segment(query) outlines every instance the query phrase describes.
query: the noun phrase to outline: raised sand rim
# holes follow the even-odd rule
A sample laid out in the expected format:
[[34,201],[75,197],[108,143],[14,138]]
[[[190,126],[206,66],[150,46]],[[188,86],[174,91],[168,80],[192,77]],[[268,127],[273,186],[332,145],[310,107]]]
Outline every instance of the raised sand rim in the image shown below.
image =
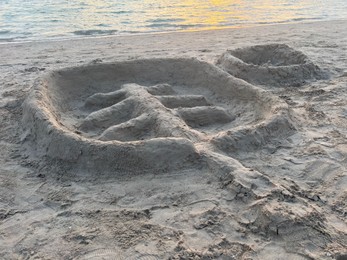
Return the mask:
[[281,138],[289,133],[293,127],[289,122],[287,105],[275,97],[261,89],[235,78],[214,65],[193,59],[182,59],[162,59],[138,60],[105,64],[96,64],[53,71],[37,81],[31,93],[24,104],[24,124],[28,131],[28,138],[35,143],[39,155],[64,160],[84,169],[99,171],[159,171],[185,167],[199,162],[206,147],[228,151],[254,149],[271,139]]
[[217,60],[217,65],[235,77],[241,78],[253,84],[257,84],[273,86],[300,86],[311,80],[323,79],[328,76],[304,54],[284,44],[268,44],[266,45],[259,45],[227,51]]

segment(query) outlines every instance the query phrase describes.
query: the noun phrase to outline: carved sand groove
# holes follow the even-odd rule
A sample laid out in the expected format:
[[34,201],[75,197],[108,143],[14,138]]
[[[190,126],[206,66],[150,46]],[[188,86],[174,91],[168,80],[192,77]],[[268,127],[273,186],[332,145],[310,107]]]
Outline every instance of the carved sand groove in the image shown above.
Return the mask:
[[84,169],[101,172],[116,171],[129,172],[164,171],[201,164],[201,160],[208,160],[199,147],[204,143],[226,153],[233,152],[237,149],[243,150],[256,149],[271,140],[277,140],[291,133],[294,129],[289,118],[289,112],[286,104],[263,90],[237,79],[213,65],[193,59],[152,59],[103,64],[97,64],[55,71],[38,80],[31,94],[24,104],[24,123],[29,131],[29,139],[35,142],[38,154],[63,160]]
[[236,118],[234,117],[229,115],[225,110],[225,109],[218,107],[204,107],[198,106],[200,107],[186,108],[182,108],[178,109],[178,112],[181,118],[182,118],[186,121],[189,126],[194,127],[204,126],[208,125],[217,124],[225,124],[234,120]]
[[308,81],[323,79],[327,78],[328,74],[324,72],[316,65],[304,54],[284,44],[269,44],[267,45],[259,45],[227,51],[217,60],[217,65],[232,75],[245,80],[250,83],[271,86],[300,86],[304,84]]
[[183,96],[162,96],[158,98],[163,105],[169,108],[187,107],[204,106],[208,106],[209,104],[205,97],[200,95],[185,95]]
[[[101,133],[100,140],[105,140],[134,141],[144,139],[147,133],[153,133],[148,136],[149,138],[160,137],[183,137],[190,138],[198,141],[199,135],[192,132],[180,118],[176,116],[175,112],[168,108],[187,106],[193,106],[197,104],[207,104],[205,98],[200,96],[161,96],[157,98],[148,93],[146,87],[135,84],[127,84],[122,86],[120,91],[102,95],[98,93],[87,99],[86,106],[90,105],[90,100],[94,100],[94,105],[99,103],[101,107],[112,99],[111,97],[119,97],[119,93],[125,93],[125,99],[111,106],[93,112],[83,119],[79,130],[86,132],[97,129],[101,130],[106,129]],[[129,133],[128,137],[124,136]]]

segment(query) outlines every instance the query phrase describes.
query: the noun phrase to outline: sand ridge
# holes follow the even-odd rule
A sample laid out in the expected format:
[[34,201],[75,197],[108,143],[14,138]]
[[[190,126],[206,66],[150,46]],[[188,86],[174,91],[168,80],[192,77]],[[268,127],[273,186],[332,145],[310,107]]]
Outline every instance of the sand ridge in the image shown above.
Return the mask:
[[241,48],[233,50],[229,50],[223,54],[221,56],[217,61],[217,65],[236,77],[241,78],[251,83],[272,86],[279,86],[298,87],[311,80],[328,79],[328,72],[324,72],[303,53],[292,48],[285,44],[267,44],[265,45],[258,45]]
[[[288,106],[284,102],[260,89],[233,77],[211,64],[192,59],[173,59],[136,60],[129,62],[124,62],[77,67],[53,72],[39,80],[24,105],[24,114],[23,118],[28,134],[27,139],[32,141],[43,155],[75,163],[78,168],[87,166],[87,170],[96,170],[102,172],[117,172],[121,170],[128,172],[145,171],[159,171],[184,166],[186,161],[190,164],[199,163],[199,154],[193,143],[206,143],[225,150],[236,149],[256,149],[263,144],[277,138],[289,136],[295,128],[290,121]],[[159,156],[161,160],[154,164],[152,159]]]

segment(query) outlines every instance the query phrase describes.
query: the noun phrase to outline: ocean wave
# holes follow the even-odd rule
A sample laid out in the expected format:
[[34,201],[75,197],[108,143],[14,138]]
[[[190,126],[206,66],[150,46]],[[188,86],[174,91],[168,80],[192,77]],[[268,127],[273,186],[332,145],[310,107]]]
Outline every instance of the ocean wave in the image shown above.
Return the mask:
[[0,30],[0,35],[6,34],[10,34],[12,32],[9,30]]
[[308,18],[297,18],[286,20],[289,22],[298,22],[303,21],[316,20],[320,20],[323,18],[321,17],[312,17]]
[[145,27],[154,28],[163,28],[170,29],[168,28],[177,29],[182,29],[199,28],[207,27],[207,25],[203,24],[184,24],[166,23],[152,23],[150,24],[149,24]]
[[[203,1],[196,5],[185,3],[179,0],[163,1],[150,0],[146,1],[101,1],[97,4],[92,1],[75,1],[71,4],[67,5],[65,0],[55,0],[53,5],[39,0],[24,1],[8,0],[1,4],[0,13],[0,35],[1,39],[13,38],[17,40],[21,37],[25,39],[47,39],[60,37],[91,36],[134,33],[146,33],[176,31],[193,29],[222,28],[237,26],[241,24],[247,26],[271,24],[292,23],[318,20],[345,19],[347,12],[347,0],[331,0],[318,6],[315,0],[307,0],[299,5],[294,1],[286,0],[282,1],[270,0],[265,4],[260,0],[242,0],[232,4],[228,1],[223,1],[219,4],[212,3],[215,1]],[[272,9],[267,8],[271,3]]]
[[81,30],[73,31],[72,33],[75,35],[82,35],[86,36],[91,35],[110,35],[115,33],[119,31],[117,30],[101,30],[93,29],[91,30]]
[[0,43],[3,43],[12,42],[16,39],[12,38],[0,38]]
[[154,23],[161,23],[176,22],[181,22],[185,21],[185,19],[175,18],[159,18],[155,19],[150,19],[145,22]]
[[109,13],[113,14],[130,14],[134,12],[132,11],[113,11]]

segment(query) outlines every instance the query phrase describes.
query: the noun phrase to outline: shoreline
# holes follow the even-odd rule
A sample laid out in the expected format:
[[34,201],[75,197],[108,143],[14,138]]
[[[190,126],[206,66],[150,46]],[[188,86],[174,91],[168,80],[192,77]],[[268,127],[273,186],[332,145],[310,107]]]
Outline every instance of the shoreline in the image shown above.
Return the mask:
[[[259,26],[246,28],[190,32],[98,37],[52,41],[0,44],[0,156],[0,259],[32,258],[37,259],[96,259],[104,257],[126,259],[137,259],[148,257],[163,259],[213,258],[224,257],[243,259],[315,259],[333,260],[339,256],[346,257],[347,231],[346,211],[347,191],[347,112],[346,108],[347,92],[347,20]],[[151,89],[154,96],[148,96],[159,107],[158,99],[171,105],[172,100],[184,105],[187,100],[206,107],[201,110],[176,108],[187,119],[201,120],[190,111],[209,111],[209,102],[218,107],[218,116],[225,116],[220,125],[203,127],[193,121],[194,132],[172,117],[182,133],[192,133],[197,142],[186,142],[181,138],[189,158],[187,167],[171,169],[165,166],[160,173],[155,171],[157,157],[149,154],[158,147],[149,142],[150,150],[143,146],[139,147],[146,172],[131,164],[137,171],[115,170],[110,167],[108,172],[78,169],[73,169],[74,163],[42,157],[27,139],[35,132],[35,126],[29,131],[23,120],[23,103],[31,92],[36,81],[52,71],[83,66],[91,69],[90,73],[70,73],[73,78],[63,91],[75,90],[72,96],[53,91],[47,94],[56,102],[68,102],[74,96],[78,100],[73,105],[80,106],[84,98],[98,92],[108,93],[119,77],[130,77],[132,85],[121,86],[126,93],[144,93],[145,85]],[[259,76],[251,78],[255,83],[251,84],[228,76],[213,65],[227,50],[259,45],[270,46],[274,43],[289,46],[307,56],[312,65],[308,68],[319,67],[331,77],[308,81],[295,87],[270,84],[256,85]],[[249,150],[241,149],[247,142],[234,142],[236,149],[226,149],[225,145],[233,141],[227,130],[241,127],[246,124],[253,143],[259,139],[263,143]],[[176,152],[177,144],[171,138],[173,145],[166,141],[167,153],[157,152],[158,156],[179,166],[185,165]],[[269,141],[265,137],[266,131],[258,123],[267,118],[276,119],[282,116],[293,124],[279,124],[269,129],[275,133]],[[237,95],[229,97],[218,93],[219,79],[230,82],[230,88],[237,88]],[[101,170],[105,165],[92,148],[83,144],[91,159],[86,164],[94,160]],[[107,65],[115,62],[125,70],[113,75]],[[55,154],[67,151],[66,157],[76,156],[66,143]],[[192,86],[205,88],[196,92],[176,82],[190,82]],[[151,114],[152,107],[146,105],[146,99],[134,99]],[[81,121],[68,121],[70,114],[63,115],[64,122],[75,127]],[[159,77],[173,86],[156,85]],[[169,108],[161,107],[160,115],[168,115]],[[149,86],[139,75],[155,75],[148,78]],[[247,93],[261,98],[253,101]],[[253,105],[261,101],[259,112]],[[105,157],[109,156],[106,149],[100,149]],[[168,95],[160,97],[160,88]],[[293,57],[285,52],[287,61]],[[265,52],[256,57],[268,57]],[[56,73],[56,80],[63,79]],[[254,59],[250,51],[245,53]]]
[[262,27],[273,27],[291,25],[298,25],[309,24],[324,23],[346,21],[347,19],[317,20],[313,19],[310,21],[304,21],[306,22],[298,21],[289,22],[269,23],[247,24],[245,25],[231,26],[216,28],[208,28],[204,29],[202,28],[198,29],[170,31],[146,32],[127,33],[106,35],[108,34],[102,35],[67,36],[48,38],[38,39],[34,40],[12,41],[0,41],[0,45],[14,44],[37,43],[61,42],[64,41],[75,41],[91,39],[91,40],[96,39],[110,38],[121,37],[125,37],[159,35],[173,34],[188,33],[195,33],[213,31],[219,31],[238,30]]

